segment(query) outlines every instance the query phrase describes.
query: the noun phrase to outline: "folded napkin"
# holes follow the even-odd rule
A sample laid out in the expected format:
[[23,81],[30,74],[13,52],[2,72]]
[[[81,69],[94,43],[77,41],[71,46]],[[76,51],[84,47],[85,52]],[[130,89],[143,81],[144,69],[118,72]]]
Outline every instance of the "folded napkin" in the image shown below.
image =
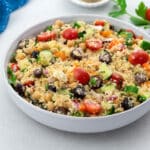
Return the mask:
[[28,0],[0,0],[0,33],[4,31],[5,30],[8,23],[9,17],[11,13],[12,12],[22,6],[28,2]]

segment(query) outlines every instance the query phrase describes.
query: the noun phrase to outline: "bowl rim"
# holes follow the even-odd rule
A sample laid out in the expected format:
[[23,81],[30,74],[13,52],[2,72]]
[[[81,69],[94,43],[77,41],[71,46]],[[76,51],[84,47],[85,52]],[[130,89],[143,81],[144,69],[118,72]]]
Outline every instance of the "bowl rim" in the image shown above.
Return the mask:
[[71,0],[71,2],[77,5],[84,7],[91,8],[89,7],[93,8],[91,7],[96,7],[101,6],[109,2],[111,0],[104,0],[96,2],[90,3],[85,2],[81,0]]
[[[3,58],[2,63],[2,77],[4,81],[5,86],[7,90],[10,90],[11,94],[15,96],[17,98],[17,102],[18,100],[20,101],[26,105],[27,105],[32,109],[39,112],[44,114],[45,115],[51,115],[55,117],[57,117],[61,119],[81,120],[100,120],[114,118],[119,116],[123,116],[123,115],[131,112],[137,110],[147,104],[150,99],[149,99],[142,103],[128,110],[114,114],[105,116],[101,116],[85,117],[81,117],[71,116],[55,113],[51,111],[45,110],[28,102],[15,91],[9,83],[8,80],[7,72],[7,68],[4,67],[6,67],[8,63],[7,61],[7,57],[9,58],[8,60],[10,60],[10,57],[8,57],[8,53],[11,49],[11,48],[15,41],[18,41],[25,33],[29,32],[34,28],[41,26],[49,22],[59,19],[64,19],[79,18],[84,20],[84,18],[90,17],[103,18],[111,22],[111,21],[125,25],[125,29],[127,27],[133,28],[132,29],[140,31],[140,35],[141,34],[149,38],[150,40],[150,36],[146,33],[133,25],[123,21],[106,16],[97,15],[89,14],[83,14],[77,15],[79,14],[75,14],[71,15],[65,15],[57,17],[53,17],[47,20],[43,21],[28,28],[19,34],[10,44],[8,50],[7,48],[7,52]],[[12,54],[15,50],[14,50],[10,53]]]

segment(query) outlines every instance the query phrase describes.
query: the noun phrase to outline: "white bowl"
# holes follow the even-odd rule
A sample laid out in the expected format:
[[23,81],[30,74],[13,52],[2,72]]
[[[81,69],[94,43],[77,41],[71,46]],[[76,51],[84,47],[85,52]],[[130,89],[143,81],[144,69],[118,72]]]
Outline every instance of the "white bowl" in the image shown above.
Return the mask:
[[124,126],[129,124],[133,122],[141,117],[150,110],[150,100],[148,100],[138,106],[135,107],[127,111],[121,113],[115,114],[109,116],[97,117],[90,117],[92,118],[84,117],[75,117],[62,115],[47,111],[33,105],[29,103],[23,98],[17,94],[8,82],[7,73],[7,65],[13,52],[16,48],[19,41],[26,38],[31,37],[35,35],[41,31],[47,26],[50,24],[55,23],[53,22],[57,19],[61,19],[65,22],[71,22],[77,20],[83,20],[88,22],[92,21],[96,19],[105,19],[109,21],[110,23],[118,28],[125,28],[133,30],[137,35],[143,35],[144,39],[150,40],[150,38],[147,34],[131,25],[118,20],[116,20],[112,18],[102,16],[88,15],[74,15],[70,16],[67,16],[51,19],[42,23],[38,24],[33,27],[30,28],[20,35],[12,44],[9,49],[3,65],[3,77],[5,82],[6,88],[8,91],[13,100],[20,109],[29,116],[35,120],[47,126],[62,130],[71,132],[84,133],[91,133],[102,132],[116,129]]
[[71,2],[80,6],[89,8],[102,6],[103,5],[109,2],[111,0],[102,0],[97,2],[89,3],[85,2],[81,0],[71,0]]

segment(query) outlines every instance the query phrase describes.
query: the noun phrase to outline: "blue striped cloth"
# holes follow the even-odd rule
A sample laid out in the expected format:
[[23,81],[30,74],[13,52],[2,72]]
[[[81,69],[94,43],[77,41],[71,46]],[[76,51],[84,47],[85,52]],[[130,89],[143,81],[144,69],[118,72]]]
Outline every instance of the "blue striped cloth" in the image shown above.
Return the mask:
[[28,0],[0,0],[0,33],[4,31],[6,28],[8,23],[9,17],[11,13],[12,12],[22,6],[28,2]]

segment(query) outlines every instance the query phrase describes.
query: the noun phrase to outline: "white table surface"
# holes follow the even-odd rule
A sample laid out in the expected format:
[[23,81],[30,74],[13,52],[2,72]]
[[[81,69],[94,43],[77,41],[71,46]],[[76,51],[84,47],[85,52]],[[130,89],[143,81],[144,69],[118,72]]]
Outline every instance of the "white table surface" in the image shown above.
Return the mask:
[[[7,89],[5,89],[1,74],[0,75],[0,138],[0,150],[150,150],[150,113],[149,113],[139,120],[132,124],[128,126],[111,132],[87,135],[76,134],[59,131],[46,127],[34,121],[28,117],[17,108],[13,103],[7,93]],[[112,7],[111,3],[102,7],[93,9],[87,9],[76,6],[69,2],[69,0],[30,0],[30,2],[24,7],[16,11],[11,15],[8,27],[4,33],[0,35],[0,65],[2,65],[2,61],[3,58],[7,52],[7,50],[14,38],[15,38],[23,31],[27,28],[31,26],[55,16],[70,14],[92,13],[93,14],[107,14]],[[134,9],[140,0],[127,0],[129,4],[130,11],[134,13]],[[149,0],[142,0],[150,6]],[[0,67],[0,73],[2,67]]]

